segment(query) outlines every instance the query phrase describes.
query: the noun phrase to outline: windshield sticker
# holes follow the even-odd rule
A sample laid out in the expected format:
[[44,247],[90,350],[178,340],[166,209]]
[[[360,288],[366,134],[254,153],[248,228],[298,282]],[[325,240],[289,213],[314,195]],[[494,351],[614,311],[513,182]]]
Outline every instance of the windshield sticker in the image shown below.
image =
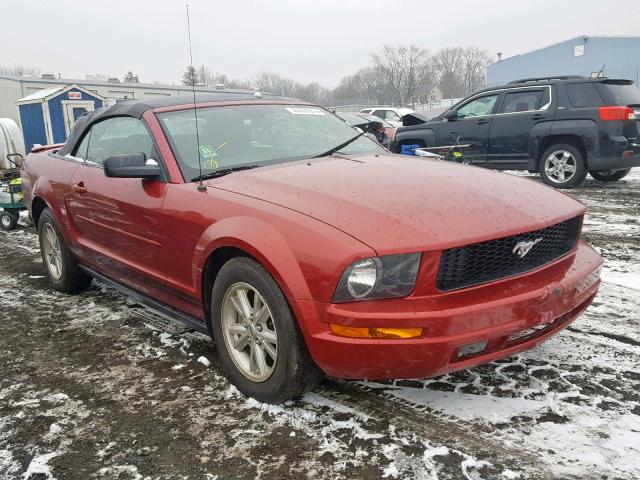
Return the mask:
[[206,144],[207,145],[202,145],[199,147],[199,151],[202,159],[207,160],[214,159],[212,158],[217,157],[217,154],[213,146]]
[[318,108],[298,107],[288,107],[286,108],[291,114],[300,115],[326,115],[326,112]]

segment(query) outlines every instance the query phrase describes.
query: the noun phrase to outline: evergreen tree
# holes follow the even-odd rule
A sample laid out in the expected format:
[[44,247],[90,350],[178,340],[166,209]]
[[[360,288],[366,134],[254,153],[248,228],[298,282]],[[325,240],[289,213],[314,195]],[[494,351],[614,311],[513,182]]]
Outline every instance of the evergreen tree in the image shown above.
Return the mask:
[[198,76],[196,71],[194,67],[192,66],[188,66],[184,72],[183,74],[182,83],[189,86],[196,85],[198,82]]
[[129,83],[139,83],[139,79],[137,75],[134,75],[132,71],[128,71],[126,75],[124,77],[124,82]]

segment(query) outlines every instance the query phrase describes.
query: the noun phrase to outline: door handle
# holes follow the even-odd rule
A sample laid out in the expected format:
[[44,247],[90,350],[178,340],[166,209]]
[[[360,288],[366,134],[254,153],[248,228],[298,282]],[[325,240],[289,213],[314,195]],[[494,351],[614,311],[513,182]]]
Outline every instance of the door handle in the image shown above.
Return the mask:
[[479,119],[475,122],[479,125],[488,123],[490,121],[487,119]]
[[76,184],[72,184],[72,186],[71,187],[74,192],[81,194],[87,193],[87,189],[84,186],[84,182],[80,182]]
[[541,119],[545,118],[545,115],[541,114],[535,114],[530,118],[535,119]]

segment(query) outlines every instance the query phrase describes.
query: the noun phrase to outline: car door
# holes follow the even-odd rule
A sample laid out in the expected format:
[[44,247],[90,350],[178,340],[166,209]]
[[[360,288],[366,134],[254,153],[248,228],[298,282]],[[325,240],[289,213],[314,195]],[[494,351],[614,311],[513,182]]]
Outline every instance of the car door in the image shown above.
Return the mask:
[[73,192],[68,207],[83,262],[115,280],[128,285],[150,295],[158,292],[166,280],[167,254],[165,247],[166,239],[164,235],[162,208],[167,185],[164,181],[135,178],[107,178],[103,170],[103,161],[109,156],[130,153],[144,153],[147,159],[162,162],[157,153],[151,135],[141,120],[129,117],[116,117],[107,119],[93,125],[85,136],[74,156],[86,159],[74,173],[71,188]]
[[463,150],[465,158],[474,165],[485,166],[488,150],[489,133],[500,94],[500,92],[495,91],[478,95],[470,99],[456,108],[457,116],[441,123],[438,128],[436,135],[436,146],[442,146],[455,145],[458,137],[460,144],[469,144]]
[[536,139],[546,134],[541,129],[550,129],[553,109],[549,108],[552,102],[551,86],[542,86],[516,89],[504,92],[500,105],[491,125],[489,144],[488,167],[499,169],[535,169]]

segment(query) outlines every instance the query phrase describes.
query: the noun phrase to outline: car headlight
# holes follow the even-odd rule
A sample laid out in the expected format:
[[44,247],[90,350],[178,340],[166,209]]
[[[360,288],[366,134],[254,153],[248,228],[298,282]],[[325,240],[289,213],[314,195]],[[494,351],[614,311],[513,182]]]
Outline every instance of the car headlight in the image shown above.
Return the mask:
[[406,296],[412,292],[415,286],[421,253],[394,255],[367,258],[353,262],[343,273],[334,294],[333,302],[341,302],[398,297]]

